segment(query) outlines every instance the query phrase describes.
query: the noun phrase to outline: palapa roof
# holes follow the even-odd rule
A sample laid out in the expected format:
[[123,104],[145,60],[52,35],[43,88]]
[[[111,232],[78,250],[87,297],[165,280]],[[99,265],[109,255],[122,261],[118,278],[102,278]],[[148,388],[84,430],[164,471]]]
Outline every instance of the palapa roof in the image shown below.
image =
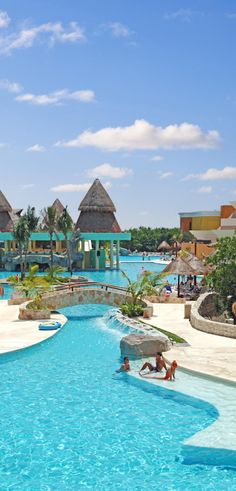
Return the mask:
[[1,190],[0,193],[0,212],[11,212],[12,210],[12,208],[10,204],[3,193],[2,192]]
[[183,259],[195,270],[195,274],[201,275],[206,273],[208,269],[206,267],[202,261],[192,254],[190,254]]
[[79,211],[95,211],[112,212],[116,212],[115,206],[107,192],[101,183],[99,179],[95,179],[95,180],[90,188],[81,202],[79,207]]
[[19,220],[22,209],[12,209],[12,207],[6,198],[2,191],[0,191],[0,231],[6,231],[8,232],[13,230],[18,220]]
[[180,275],[196,275],[196,272],[190,264],[185,260],[179,256],[177,258],[169,263],[162,272],[162,273],[166,273]]
[[157,250],[159,251],[164,250],[168,251],[171,250],[171,246],[165,241],[162,241],[160,245],[159,245]]
[[53,202],[52,207],[54,210],[55,208],[56,214],[59,217],[62,213],[65,208],[59,199],[58,198]]
[[79,208],[80,214],[75,227],[77,229],[79,228],[81,232],[107,233],[111,232],[116,233],[122,232],[114,214],[116,210],[115,206],[107,192],[101,183],[99,179],[96,179],[81,202]]

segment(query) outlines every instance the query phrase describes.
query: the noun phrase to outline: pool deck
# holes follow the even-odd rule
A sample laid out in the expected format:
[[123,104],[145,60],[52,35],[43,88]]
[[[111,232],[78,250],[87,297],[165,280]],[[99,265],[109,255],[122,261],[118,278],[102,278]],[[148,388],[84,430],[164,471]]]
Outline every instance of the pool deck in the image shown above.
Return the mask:
[[[7,300],[0,300],[0,355],[5,353],[19,350],[39,343],[55,335],[59,331],[40,331],[38,328],[40,321],[23,321],[18,319],[19,310],[19,306],[8,306]],[[63,325],[65,324],[67,319],[62,314],[53,314],[53,319],[58,320]]]
[[189,346],[173,347],[166,355],[166,359],[171,360],[176,359],[180,367],[195,372],[205,375],[216,377],[224,381],[236,382],[236,339],[228,338],[211,334],[204,333],[193,328],[188,320],[184,318],[184,304],[153,304],[154,308],[154,316],[149,320],[142,319],[142,322],[167,330],[178,335],[186,340]]

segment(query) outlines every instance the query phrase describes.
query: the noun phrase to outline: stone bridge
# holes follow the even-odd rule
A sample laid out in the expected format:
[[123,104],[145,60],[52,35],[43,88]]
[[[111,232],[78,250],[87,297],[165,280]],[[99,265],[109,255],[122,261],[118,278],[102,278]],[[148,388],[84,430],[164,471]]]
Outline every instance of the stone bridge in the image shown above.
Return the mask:
[[58,291],[45,295],[43,301],[45,306],[45,310],[39,310],[27,309],[27,305],[25,303],[20,307],[19,318],[31,320],[48,318],[50,315],[50,311],[57,310],[67,307],[84,304],[104,304],[117,307],[122,303],[131,301],[131,296],[124,291],[109,290],[104,288],[73,288],[71,289]]
[[58,310],[70,306],[84,304],[105,304],[113,306],[118,306],[125,301],[130,301],[131,297],[124,291],[110,291],[100,288],[77,288],[77,289],[65,291],[65,290],[46,295],[44,299],[45,306],[52,310]]

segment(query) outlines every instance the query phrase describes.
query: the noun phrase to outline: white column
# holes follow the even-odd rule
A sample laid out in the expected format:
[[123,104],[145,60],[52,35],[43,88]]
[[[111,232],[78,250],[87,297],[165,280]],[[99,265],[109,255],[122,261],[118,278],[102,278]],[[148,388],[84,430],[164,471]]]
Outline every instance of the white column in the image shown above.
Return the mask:
[[99,270],[99,258],[97,254],[97,253],[99,249],[99,242],[97,239],[95,242],[95,269],[98,270]]
[[113,250],[114,244],[112,239],[110,242],[110,269],[113,269],[114,267],[114,254]]
[[82,270],[86,269],[85,268],[85,244],[84,240],[82,240],[80,249],[83,255],[82,264]]
[[120,264],[120,242],[121,241],[117,240],[116,245],[116,269],[119,270]]

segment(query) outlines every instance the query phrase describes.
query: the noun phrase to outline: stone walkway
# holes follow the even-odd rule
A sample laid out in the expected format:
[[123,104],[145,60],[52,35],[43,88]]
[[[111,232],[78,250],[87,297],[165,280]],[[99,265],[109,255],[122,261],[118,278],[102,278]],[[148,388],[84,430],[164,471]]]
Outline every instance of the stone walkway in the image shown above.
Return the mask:
[[[22,321],[18,320],[19,306],[8,306],[7,300],[0,300],[0,355],[9,352],[25,348],[43,341],[51,337],[57,333],[57,331],[39,331],[38,326],[40,321]],[[65,323],[67,318],[60,314],[53,314],[52,318],[59,321],[63,326]]]
[[154,316],[149,320],[142,319],[143,322],[162,328],[178,335],[186,340],[190,346],[178,347],[173,347],[166,355],[168,360],[176,359],[180,367],[203,374],[217,377],[229,381],[236,382],[236,339],[228,338],[211,334],[204,333],[191,327],[189,320],[184,319],[184,304],[154,304]]

